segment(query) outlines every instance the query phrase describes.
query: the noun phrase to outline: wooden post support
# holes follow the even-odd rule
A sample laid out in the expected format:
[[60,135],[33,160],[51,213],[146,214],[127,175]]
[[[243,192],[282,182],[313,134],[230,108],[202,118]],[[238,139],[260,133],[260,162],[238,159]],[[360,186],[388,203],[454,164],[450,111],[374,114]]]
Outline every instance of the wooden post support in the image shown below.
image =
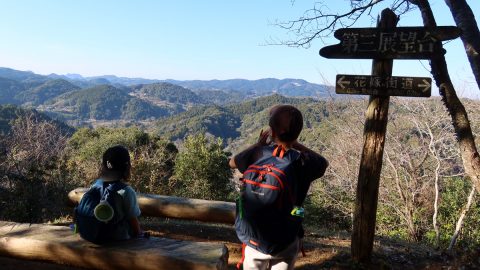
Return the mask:
[[[366,114],[366,120],[364,130],[364,146],[362,154],[357,186],[351,249],[352,257],[354,261],[362,263],[369,263],[373,247],[375,228],[379,186],[379,182],[381,171],[386,129],[388,118],[389,96],[370,96],[368,108]],[[391,76],[392,72],[393,59],[388,60],[373,60],[372,67],[372,75],[376,76],[387,77]],[[394,12],[389,9],[382,10],[382,12],[378,27],[384,30],[394,29],[398,21],[398,19]]]

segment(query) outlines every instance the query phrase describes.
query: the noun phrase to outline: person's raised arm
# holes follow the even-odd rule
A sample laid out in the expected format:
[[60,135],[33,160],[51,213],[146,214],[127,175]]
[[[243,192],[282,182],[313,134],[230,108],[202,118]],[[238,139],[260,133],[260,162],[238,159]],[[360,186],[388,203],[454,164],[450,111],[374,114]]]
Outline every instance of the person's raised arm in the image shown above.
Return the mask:
[[254,159],[256,158],[251,156],[257,152],[256,150],[262,147],[271,143],[272,142],[268,140],[271,133],[269,129],[265,131],[261,130],[259,137],[256,143],[250,146],[246,149],[242,151],[229,160],[229,166],[233,169],[238,168],[241,172],[244,168],[246,164],[251,162],[252,158]]
[[315,178],[317,178],[321,177],[325,173],[326,169],[329,165],[328,161],[321,155],[302,144],[297,141],[296,141],[292,144],[292,148],[293,148],[304,154],[305,158],[305,162],[307,162],[313,166],[317,169],[318,169],[316,173],[314,174]]

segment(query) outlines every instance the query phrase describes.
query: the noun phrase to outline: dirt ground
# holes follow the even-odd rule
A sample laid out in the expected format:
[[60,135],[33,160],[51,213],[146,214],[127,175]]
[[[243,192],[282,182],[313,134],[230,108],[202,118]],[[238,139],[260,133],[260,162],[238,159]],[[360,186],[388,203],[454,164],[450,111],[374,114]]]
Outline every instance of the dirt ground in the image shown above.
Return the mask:
[[[349,249],[350,241],[347,234],[328,235],[321,232],[306,232],[305,243],[306,257],[300,256],[295,268],[303,270],[322,269],[400,269],[404,270],[411,269],[480,269],[480,249],[476,254],[455,258],[421,245],[396,241],[389,239],[377,238],[374,245],[373,265],[366,267],[351,263],[349,259]],[[204,241],[225,243],[229,251],[229,269],[236,269],[235,265],[241,259],[241,246],[236,237],[235,232],[232,226],[160,219],[143,221],[143,228],[150,232],[152,236],[194,241]],[[36,261],[28,261],[4,257],[0,257],[0,269],[7,270],[27,269],[44,270],[48,269],[57,270],[80,270],[81,268]]]

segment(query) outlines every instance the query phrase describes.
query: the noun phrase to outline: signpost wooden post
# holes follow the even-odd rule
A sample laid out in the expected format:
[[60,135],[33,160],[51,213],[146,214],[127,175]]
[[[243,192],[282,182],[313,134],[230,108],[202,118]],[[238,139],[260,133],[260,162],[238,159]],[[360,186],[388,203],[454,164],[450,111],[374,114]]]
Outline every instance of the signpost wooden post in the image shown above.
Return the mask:
[[372,76],[358,75],[338,75],[336,82],[336,92],[344,94],[363,94],[370,95],[369,103],[366,114],[366,120],[364,130],[364,142],[358,178],[354,216],[351,250],[353,260],[362,263],[369,263],[373,247],[379,186],[389,107],[389,95],[427,97],[431,95],[431,78],[403,77],[392,77],[393,59],[429,59],[446,52],[438,45],[438,41],[452,39],[458,37],[460,33],[456,27],[440,27],[431,29],[419,27],[409,27],[395,28],[399,18],[389,9],[384,9],[382,13],[377,28],[352,28],[340,29],[335,32],[335,37],[340,40],[340,44],[325,47],[320,50],[320,55],[327,58],[351,59],[374,59],[372,65]]

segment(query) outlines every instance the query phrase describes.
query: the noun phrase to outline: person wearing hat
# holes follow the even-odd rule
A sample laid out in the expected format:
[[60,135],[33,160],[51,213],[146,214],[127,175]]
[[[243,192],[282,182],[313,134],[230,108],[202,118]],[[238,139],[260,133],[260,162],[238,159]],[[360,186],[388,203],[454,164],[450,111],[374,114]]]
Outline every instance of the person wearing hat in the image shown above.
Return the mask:
[[[102,159],[102,165],[98,178],[92,186],[105,187],[115,182],[121,182],[123,187],[116,192],[123,198],[123,203],[120,203],[122,207],[120,207],[123,211],[123,215],[126,222],[121,223],[110,233],[112,240],[123,240],[143,236],[144,234],[141,229],[138,219],[141,213],[136,197],[136,193],[132,187],[124,183],[129,181],[131,170],[130,156],[128,151],[124,146],[119,145],[108,148],[104,153]],[[112,218],[113,213],[110,206],[101,203],[95,210],[95,216],[100,220],[104,219],[105,222]]]

